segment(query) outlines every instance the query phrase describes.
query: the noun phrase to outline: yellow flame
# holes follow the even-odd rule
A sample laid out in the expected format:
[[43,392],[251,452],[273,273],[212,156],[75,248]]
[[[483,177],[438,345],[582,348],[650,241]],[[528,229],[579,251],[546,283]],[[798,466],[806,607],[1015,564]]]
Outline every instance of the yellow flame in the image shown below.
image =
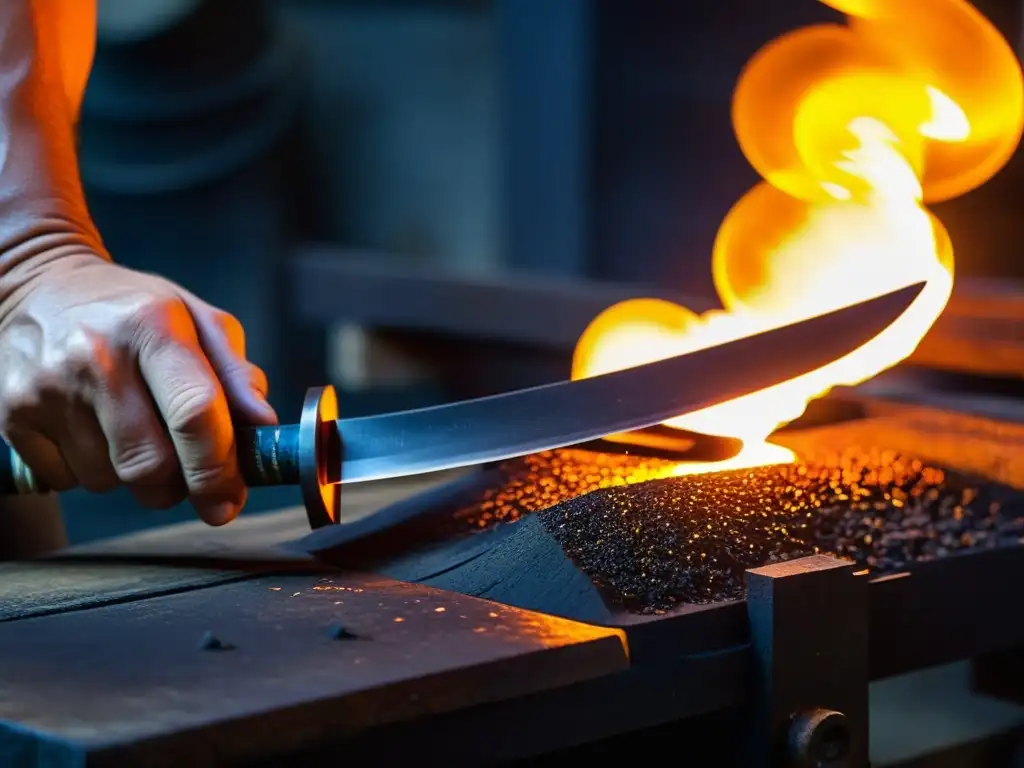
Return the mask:
[[[733,123],[741,149],[765,181],[752,188],[729,212],[718,231],[712,257],[713,278],[724,308],[699,315],[669,302],[646,299],[625,301],[602,312],[580,337],[573,360],[572,378],[594,376],[713,345],[843,307],[924,279],[927,286],[903,316],[869,343],[829,365],[773,387],[667,422],[670,426],[743,439],[744,452],[728,462],[731,469],[792,460],[791,452],[765,441],[776,428],[800,416],[809,401],[837,385],[855,385],[898,363],[912,352],[945,307],[953,285],[953,250],[946,230],[923,204],[955,197],[981,185],[1004,166],[1019,143],[1024,122],[1024,80],[1015,54],[997,30],[966,0],[820,0],[847,15],[847,24],[814,25],[785,35],[764,46],[746,65],[733,97]],[[679,471],[687,474],[726,467],[720,464],[682,466]]]

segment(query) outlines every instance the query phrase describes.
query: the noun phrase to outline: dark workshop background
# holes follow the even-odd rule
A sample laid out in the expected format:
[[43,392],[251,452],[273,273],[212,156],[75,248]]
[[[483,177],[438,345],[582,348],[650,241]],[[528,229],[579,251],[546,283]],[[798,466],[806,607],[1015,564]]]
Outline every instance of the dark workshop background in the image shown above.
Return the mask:
[[[709,252],[720,220],[739,196],[757,180],[736,146],[728,119],[731,90],[745,60],[774,35],[833,14],[813,0],[646,0],[276,0],[100,0],[100,43],[81,121],[81,169],[93,213],[116,261],[167,275],[238,316],[247,327],[251,356],[269,372],[282,418],[296,418],[304,386],[345,379],[345,354],[357,354],[359,334],[299,324],[288,297],[290,266],[304,244],[317,243],[385,261],[477,276],[519,270],[545,278],[613,280],[713,297]],[[1024,275],[1016,245],[1024,234],[1019,208],[1021,172],[1019,157],[994,182],[938,211],[953,235],[960,274]],[[144,514],[122,493],[96,498],[73,492],[62,499],[73,543],[188,517],[188,509]],[[450,396],[421,383],[415,397],[364,391],[347,393],[346,413],[362,412]],[[1017,46],[1021,17],[1019,0],[986,0],[976,3]],[[252,512],[297,502],[293,490],[254,492]]]

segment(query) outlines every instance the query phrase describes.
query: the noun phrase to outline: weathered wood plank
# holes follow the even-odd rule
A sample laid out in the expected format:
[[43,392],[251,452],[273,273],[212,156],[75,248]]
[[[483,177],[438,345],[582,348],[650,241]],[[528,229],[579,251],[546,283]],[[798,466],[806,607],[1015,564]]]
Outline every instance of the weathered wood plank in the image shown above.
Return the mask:
[[[306,556],[280,547],[282,543],[297,539],[311,532],[304,511],[300,506],[279,511],[248,516],[244,514],[228,525],[214,529],[198,521],[183,523],[71,548],[64,553],[63,558],[79,558],[85,556],[117,556],[159,558],[201,558],[217,561],[292,563],[308,560]],[[341,512],[345,523],[358,520],[388,505],[435,487],[459,476],[462,472],[446,472],[431,475],[355,485],[343,488]]]
[[[627,669],[628,663],[623,634],[378,577],[347,576],[333,581],[296,575],[267,577],[133,603],[0,624],[0,753],[5,765],[36,764],[80,766],[87,755],[91,765],[221,765],[309,748],[375,726],[553,689]],[[217,651],[200,649],[200,638],[210,630],[233,649]],[[356,637],[339,639],[330,627],[340,621]]]
[[187,567],[178,567],[133,563],[20,562],[0,565],[0,622],[144,598],[244,578],[245,572]]
[[[71,548],[41,562],[0,564],[0,622],[145,598],[247,578],[256,574],[316,566],[308,555],[283,549],[278,545],[310,532],[301,506],[276,512],[241,517],[226,527],[212,528],[198,521],[174,525]],[[419,478],[354,486],[345,492],[344,511],[348,519],[356,519],[388,504],[429,487],[451,476],[447,473],[442,478],[427,476]]]

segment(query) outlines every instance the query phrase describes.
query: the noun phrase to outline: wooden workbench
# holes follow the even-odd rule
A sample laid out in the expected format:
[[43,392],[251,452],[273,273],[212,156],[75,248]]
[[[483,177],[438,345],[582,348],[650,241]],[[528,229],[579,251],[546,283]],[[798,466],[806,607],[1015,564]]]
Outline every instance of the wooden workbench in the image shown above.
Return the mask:
[[[387,578],[343,573],[285,545],[309,533],[302,509],[243,517],[222,529],[189,522],[73,549],[45,561],[0,565],[0,766],[281,764],[296,757],[334,765],[343,757],[381,765],[421,752],[448,766],[488,756],[520,757],[526,740],[532,749],[557,748],[652,724],[654,718],[683,718],[736,705],[745,686],[746,658],[741,651],[683,657],[644,669],[638,645],[631,664],[622,633]],[[901,447],[939,461],[956,458],[969,470],[1018,487],[1024,474],[1024,418],[1018,404],[999,421],[880,402],[868,408],[869,422],[834,426],[848,441],[880,429]],[[349,521],[451,479],[447,475],[345,488],[343,509]]]
[[[380,577],[344,574],[278,545],[309,532],[303,511],[299,508],[241,518],[220,530],[189,522],[67,551],[46,561],[0,565],[0,765],[198,765],[247,764],[305,754],[366,732],[373,734],[393,724],[562,687],[624,669],[629,665],[622,634]],[[345,511],[352,519],[439,481],[431,479],[346,488]]]

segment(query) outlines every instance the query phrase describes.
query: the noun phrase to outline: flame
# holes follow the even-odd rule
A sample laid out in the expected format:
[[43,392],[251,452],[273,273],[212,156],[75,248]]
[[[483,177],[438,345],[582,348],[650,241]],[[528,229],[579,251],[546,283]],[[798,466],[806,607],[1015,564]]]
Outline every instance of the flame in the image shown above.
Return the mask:
[[[1018,60],[1000,33],[966,0],[820,0],[847,15],[846,23],[809,26],[776,39],[757,52],[744,69],[734,92],[732,118],[740,148],[764,180],[743,196],[727,215],[718,232],[712,255],[713,279],[724,308],[698,315],[675,303],[648,299],[629,300],[608,308],[593,321],[578,341],[572,365],[573,379],[597,375],[703,348],[837,309],[924,280],[926,287],[901,318],[864,346],[826,366],[767,389],[667,422],[668,426],[743,439],[744,451],[727,463],[731,469],[792,461],[791,451],[765,441],[774,430],[800,416],[809,401],[838,385],[856,385],[910,355],[944,308],[953,285],[953,249],[945,228],[924,204],[959,196],[983,184],[1004,166],[1018,145],[1024,120],[1024,82]],[[721,463],[680,465],[679,475],[726,468]]]

